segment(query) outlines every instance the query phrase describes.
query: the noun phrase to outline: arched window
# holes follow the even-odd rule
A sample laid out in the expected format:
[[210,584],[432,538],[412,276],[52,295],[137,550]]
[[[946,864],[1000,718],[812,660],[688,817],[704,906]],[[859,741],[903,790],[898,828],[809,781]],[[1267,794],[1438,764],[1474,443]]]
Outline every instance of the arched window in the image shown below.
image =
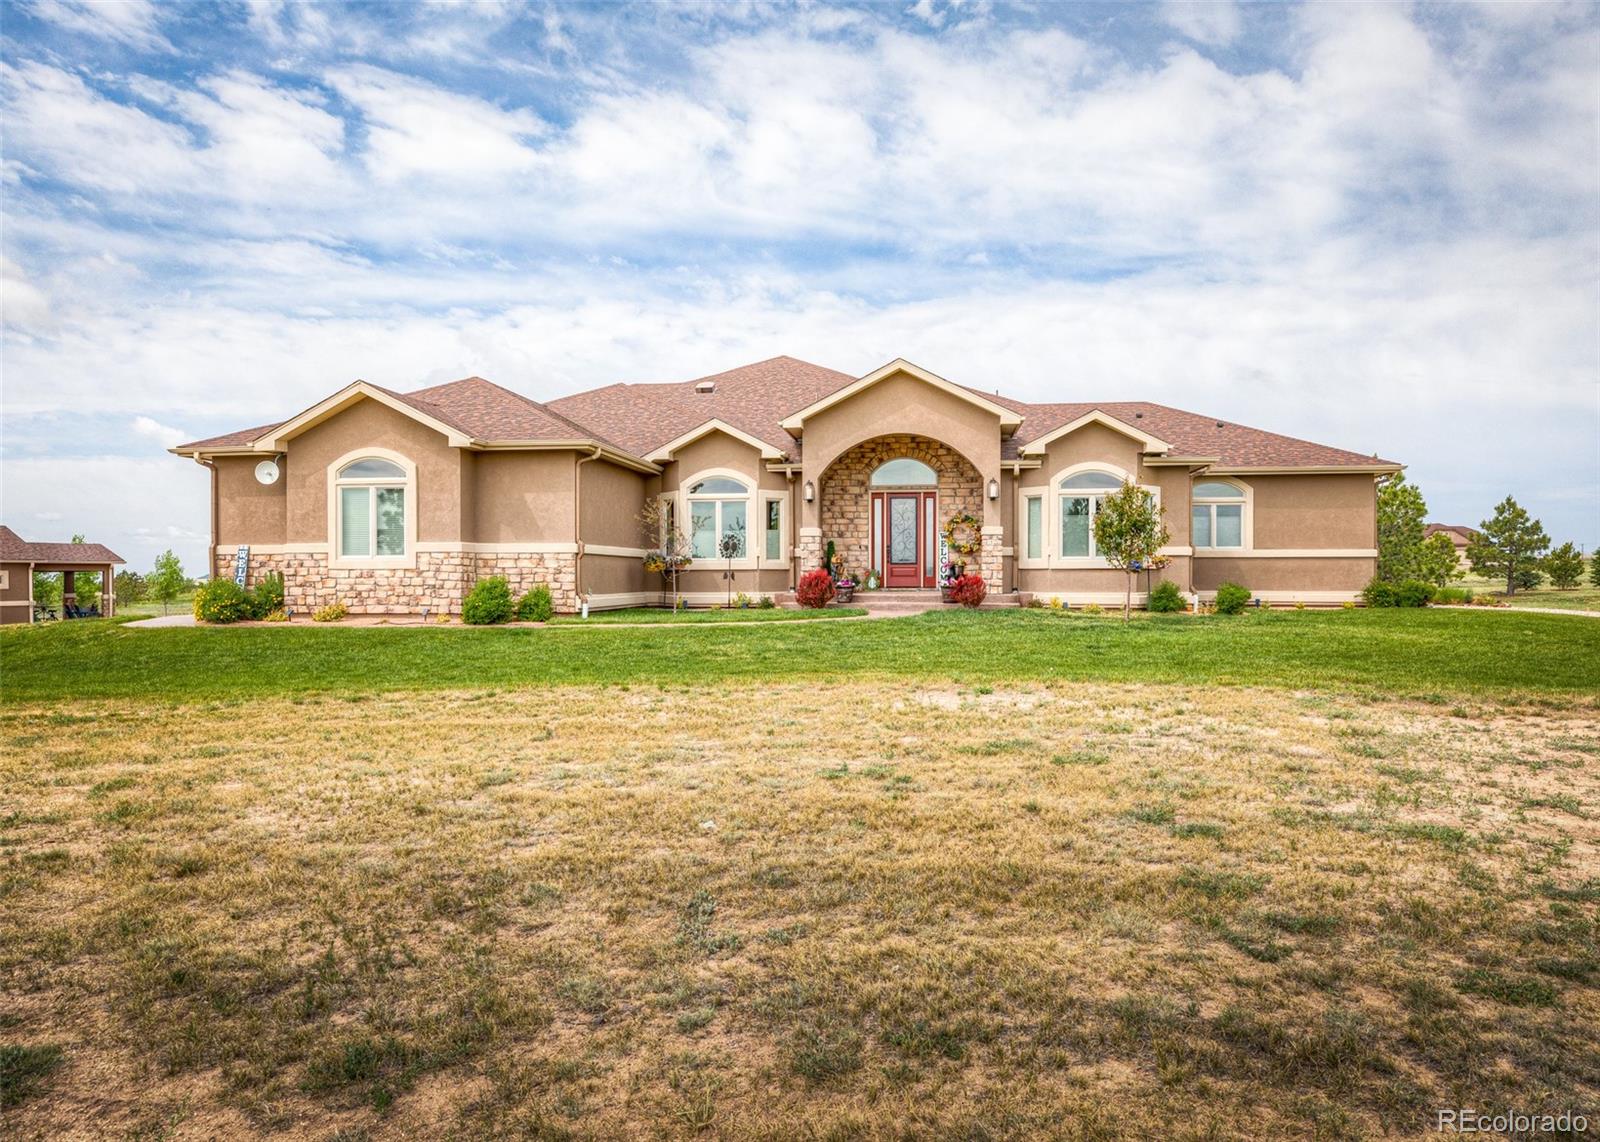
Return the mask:
[[915,487],[936,487],[938,482],[937,474],[933,468],[923,462],[910,458],[897,458],[880,465],[871,475],[870,484],[874,486]]
[[1195,548],[1212,549],[1243,548],[1245,532],[1244,519],[1247,499],[1244,490],[1229,482],[1213,480],[1195,483],[1191,497],[1191,542]]
[[749,486],[740,480],[728,476],[710,475],[690,483],[686,494],[691,554],[694,559],[713,559],[721,557],[720,542],[725,537],[733,537],[736,545],[733,558],[744,559],[749,551],[747,536],[751,492]]
[[364,559],[402,557],[406,555],[407,537],[407,500],[410,478],[406,469],[394,461],[378,457],[363,457],[338,468],[335,479],[337,551],[340,559]]
[[1091,470],[1075,473],[1059,480],[1059,555],[1070,558],[1087,558],[1098,555],[1094,537],[1093,522],[1105,495],[1120,488],[1124,482],[1122,478],[1107,471]]

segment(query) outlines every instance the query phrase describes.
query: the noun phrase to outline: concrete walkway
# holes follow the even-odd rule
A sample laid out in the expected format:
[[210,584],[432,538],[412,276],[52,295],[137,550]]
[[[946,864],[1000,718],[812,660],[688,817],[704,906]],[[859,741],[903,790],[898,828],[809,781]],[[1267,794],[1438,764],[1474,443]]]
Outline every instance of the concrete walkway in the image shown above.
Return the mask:
[[1527,614],[1542,614],[1561,615],[1594,618],[1600,618],[1600,611],[1593,611],[1559,608],[1527,607],[1511,606],[1507,607],[1481,608],[1476,607],[1468,608],[1442,608],[1440,609],[1489,610]]
[[174,614],[133,621],[123,625],[128,628],[192,627],[196,625],[196,620],[192,614]]

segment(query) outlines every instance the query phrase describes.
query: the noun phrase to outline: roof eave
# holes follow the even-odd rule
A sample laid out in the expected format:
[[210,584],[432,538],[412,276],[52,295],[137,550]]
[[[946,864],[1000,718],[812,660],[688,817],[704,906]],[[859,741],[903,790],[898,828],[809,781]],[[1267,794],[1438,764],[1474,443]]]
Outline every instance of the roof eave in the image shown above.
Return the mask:
[[1364,474],[1379,475],[1394,474],[1404,470],[1405,465],[1391,462],[1371,462],[1352,464],[1262,465],[1256,466],[1234,465],[1214,465],[1208,470],[1211,474],[1234,475],[1304,474]]

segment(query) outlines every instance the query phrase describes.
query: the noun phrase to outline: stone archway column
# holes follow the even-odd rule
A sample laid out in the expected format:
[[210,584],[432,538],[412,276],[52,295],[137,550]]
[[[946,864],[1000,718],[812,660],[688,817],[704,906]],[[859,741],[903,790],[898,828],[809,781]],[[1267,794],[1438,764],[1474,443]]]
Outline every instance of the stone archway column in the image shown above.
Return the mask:
[[[821,519],[821,474],[805,467],[796,486],[796,498],[799,510],[798,515],[799,523],[796,546],[797,566],[795,577],[795,586],[807,572],[820,566],[823,550]],[[814,490],[813,499],[807,503],[805,492],[808,483]]]
[[[978,557],[979,571],[990,591],[998,593],[1004,589],[1004,549],[1008,528],[1002,513],[1004,486],[999,470],[981,472],[984,507],[983,511],[982,542]],[[1001,498],[991,499],[987,496],[990,480],[995,480],[1002,493]]]

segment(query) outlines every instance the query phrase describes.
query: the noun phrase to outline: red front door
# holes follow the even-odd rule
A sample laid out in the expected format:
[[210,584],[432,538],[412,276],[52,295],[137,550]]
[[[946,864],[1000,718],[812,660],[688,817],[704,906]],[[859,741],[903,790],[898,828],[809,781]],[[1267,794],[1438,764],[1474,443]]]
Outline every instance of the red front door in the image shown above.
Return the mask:
[[923,493],[885,493],[883,552],[884,584],[888,588],[904,587],[915,588],[923,585]]

